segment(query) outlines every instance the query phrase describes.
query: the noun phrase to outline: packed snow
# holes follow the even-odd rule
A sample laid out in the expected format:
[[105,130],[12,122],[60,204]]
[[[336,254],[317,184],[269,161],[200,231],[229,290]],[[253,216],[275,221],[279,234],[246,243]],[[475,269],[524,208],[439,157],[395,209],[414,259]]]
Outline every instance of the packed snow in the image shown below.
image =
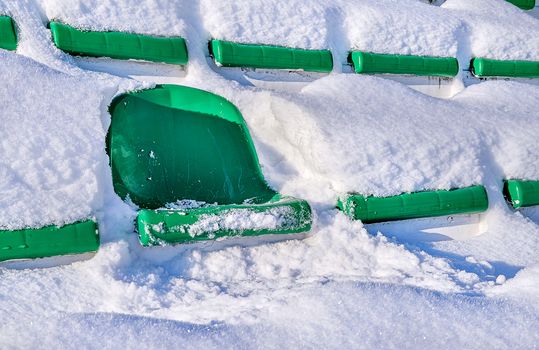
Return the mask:
[[[502,178],[539,179],[538,129],[539,86],[525,82],[495,80],[462,87],[455,97],[444,99],[427,96],[400,83],[380,77],[342,73],[338,64],[333,74],[323,75],[296,91],[255,87],[228,79],[208,63],[207,42],[210,38],[308,48],[329,48],[343,65],[348,50],[458,57],[461,64],[476,56],[504,59],[539,59],[539,21],[503,0],[447,0],[439,7],[417,0],[289,1],[243,1],[188,0],[162,1],[0,0],[0,11],[16,20],[20,42],[16,53],[0,51],[2,118],[0,149],[0,229],[58,225],[95,216],[99,224],[102,246],[90,260],[69,263],[68,257],[0,264],[0,348],[137,348],[142,347],[239,348],[535,348],[539,342],[539,210],[515,212],[508,207],[501,192]],[[200,88],[225,96],[240,109],[250,129],[267,182],[280,193],[309,200],[316,218],[308,238],[280,242],[237,240],[195,245],[141,248],[134,230],[135,206],[125,203],[114,193],[104,140],[111,120],[107,108],[114,95],[164,80]],[[475,184],[486,185],[491,207],[481,220],[486,230],[465,240],[414,241],[378,232],[348,218],[334,208],[338,196],[350,191],[382,196],[411,191],[469,186]],[[186,37],[191,61],[182,74],[168,66],[148,63],[133,65],[103,59],[98,62],[108,73],[91,71],[91,64],[63,53],[54,46],[45,24],[53,18],[85,29],[129,31],[157,35],[180,35]]]

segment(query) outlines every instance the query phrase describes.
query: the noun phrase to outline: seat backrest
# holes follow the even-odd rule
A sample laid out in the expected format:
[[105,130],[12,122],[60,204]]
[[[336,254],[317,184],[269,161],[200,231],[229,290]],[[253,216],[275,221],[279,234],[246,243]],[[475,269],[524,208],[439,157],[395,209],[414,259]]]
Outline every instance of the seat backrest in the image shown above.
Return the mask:
[[111,124],[107,138],[107,149],[110,159],[115,190],[124,200],[127,196],[137,205],[144,208],[156,208],[181,200],[194,200],[209,203],[225,204],[240,203],[250,199],[256,202],[267,201],[276,194],[265,182],[258,163],[257,155],[246,125],[238,109],[226,99],[208,92],[188,87],[172,85],[163,85],[152,89],[129,93],[117,97],[110,106]]

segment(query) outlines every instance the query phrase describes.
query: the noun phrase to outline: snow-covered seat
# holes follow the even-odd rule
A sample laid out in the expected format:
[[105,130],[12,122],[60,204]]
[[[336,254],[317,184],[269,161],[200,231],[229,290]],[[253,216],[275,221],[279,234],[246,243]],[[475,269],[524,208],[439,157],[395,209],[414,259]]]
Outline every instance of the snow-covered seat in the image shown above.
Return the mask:
[[217,65],[227,67],[261,68],[266,69],[300,70],[325,73],[331,72],[333,65],[332,53],[328,50],[310,50],[268,45],[235,43],[221,40],[212,40],[209,45],[211,55],[214,59]]
[[539,181],[534,181],[518,180],[513,179],[509,180],[506,180],[504,184],[504,193],[506,197],[510,202],[515,209],[526,207],[539,205]]
[[452,77],[457,75],[459,67],[457,59],[450,57],[440,57],[420,56],[389,54],[383,54],[359,51],[352,51],[349,56],[349,60],[352,65],[356,73],[365,74],[397,74],[427,76]]
[[471,66],[470,68],[473,74],[479,77],[503,77],[526,78],[539,78],[539,61],[508,60],[497,60],[482,58],[474,58],[471,62]]
[[55,226],[48,226],[40,228],[32,228],[16,230],[0,230],[0,261],[16,259],[27,259],[48,257],[60,255],[77,254],[97,251],[100,243],[98,231],[96,223],[92,220],[87,220],[59,227]]
[[483,186],[473,186],[465,188],[455,189],[448,191],[428,191],[409,193],[388,197],[382,197],[364,196],[357,194],[351,194],[346,196],[339,201],[338,206],[343,212],[353,219],[360,220],[365,223],[373,223],[389,221],[441,216],[457,214],[464,214],[479,213],[488,209],[488,199],[486,191]]
[[268,234],[288,234],[308,231],[311,226],[311,209],[306,201],[280,195],[267,185],[260,169],[255,149],[244,120],[237,108],[224,98],[202,90],[176,85],[164,85],[151,89],[124,94],[114,100],[110,107],[112,120],[107,139],[107,148],[109,153],[115,191],[124,199],[128,199],[141,208],[137,220],[140,240],[143,245],[156,245],[216,239],[225,236],[246,236]]
[[70,54],[77,55],[95,57],[108,57],[118,59],[133,59],[174,64],[183,65],[187,64],[188,60],[188,54],[186,44],[184,39],[180,37],[161,37],[130,33],[109,31],[111,32],[86,31],[78,29],[63,23],[52,21],[49,25],[55,45],[60,49]]

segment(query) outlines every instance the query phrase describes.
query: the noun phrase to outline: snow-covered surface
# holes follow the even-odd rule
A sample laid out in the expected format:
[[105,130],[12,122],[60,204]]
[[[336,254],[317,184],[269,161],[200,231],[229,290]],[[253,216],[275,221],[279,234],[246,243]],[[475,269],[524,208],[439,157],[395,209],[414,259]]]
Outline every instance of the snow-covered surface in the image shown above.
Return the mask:
[[0,53],[0,75],[5,78],[0,86],[0,95],[3,101],[0,133],[1,145],[0,170],[0,228],[11,229],[40,226],[44,224],[65,224],[92,216],[103,204],[99,175],[108,165],[102,151],[106,133],[101,122],[101,105],[104,97],[95,93],[96,87],[108,85],[98,80],[89,80],[87,76],[73,77],[41,65],[27,58],[4,51]]
[[88,1],[70,0],[45,0],[42,4],[46,17],[51,20],[58,20],[82,28],[101,31],[110,30],[125,31],[146,34],[177,36],[183,36],[186,32],[186,24],[184,18],[194,11],[190,1],[177,0],[157,1],[124,0],[120,3],[113,0],[92,0]]
[[476,0],[472,1],[466,0],[448,0],[441,6],[454,16],[462,19],[465,24],[460,39],[460,50],[464,53],[470,53],[475,57],[483,57],[504,60],[508,59],[527,60],[539,60],[539,21],[505,0]]
[[[0,148],[0,226],[10,228],[61,223],[95,216],[100,224],[102,247],[93,259],[62,266],[42,261],[4,263],[0,268],[0,347],[69,348],[167,347],[218,348],[535,348],[539,342],[538,209],[515,213],[508,208],[500,191],[503,177],[539,179],[539,152],[537,148],[539,86],[507,81],[482,82],[464,89],[453,98],[441,100],[418,93],[399,83],[376,77],[334,74],[320,78],[296,92],[256,88],[228,80],[210,68],[206,61],[206,40],[213,36],[237,41],[271,43],[312,48],[331,47],[343,61],[349,47],[390,52],[457,55],[463,61],[473,53],[500,58],[537,58],[538,21],[501,0],[447,1],[440,8],[417,1],[311,1],[295,1],[229,1],[31,1],[0,1],[0,10],[16,18],[21,41],[17,54],[0,51],[2,122]],[[117,61],[108,69],[122,77],[80,69],[81,61],[56,50],[44,25],[51,18],[90,28],[186,35],[191,59],[185,76],[174,76],[171,68],[141,63],[148,81],[163,79],[209,90],[224,96],[240,108],[252,133],[266,179],[277,191],[309,200],[317,219],[308,239],[280,242],[212,243],[194,246],[141,248],[133,231],[134,209],[115,196],[103,140],[110,122],[106,107],[116,93],[152,84],[125,78],[128,64],[119,73]],[[351,190],[383,196],[408,191],[466,186],[479,183],[486,185],[491,206],[484,218],[485,232],[467,240],[415,241],[383,235],[350,220],[333,208],[338,195]],[[501,32],[488,32],[493,20]]]

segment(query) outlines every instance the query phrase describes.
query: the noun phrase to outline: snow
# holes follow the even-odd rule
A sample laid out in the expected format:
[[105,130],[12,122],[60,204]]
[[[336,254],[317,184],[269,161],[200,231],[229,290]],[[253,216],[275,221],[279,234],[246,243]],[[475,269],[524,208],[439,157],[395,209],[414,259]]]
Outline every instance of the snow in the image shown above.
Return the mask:
[[[99,189],[100,178],[96,175],[108,166],[102,147],[105,137],[105,132],[101,123],[101,105],[103,97],[94,93],[99,81],[92,81],[94,86],[89,85],[86,78],[72,77],[4,51],[0,53],[0,74],[8,80],[0,86],[0,95],[4,101],[2,113],[0,172],[0,227],[4,229],[14,229],[52,224],[60,225],[91,217],[103,204],[102,195]],[[30,86],[40,88],[24,88]]]
[[[403,54],[456,55],[462,64],[476,54],[496,58],[537,59],[538,21],[502,0],[446,1],[440,8],[420,1],[311,1],[307,7],[304,1],[87,1],[27,0],[22,2],[0,1],[0,10],[15,17],[21,39],[17,54],[0,51],[2,118],[0,149],[0,228],[15,228],[60,224],[95,216],[99,223],[103,246],[92,259],[56,266],[60,259],[0,264],[0,314],[7,316],[0,326],[1,347],[115,348],[120,341],[125,347],[268,348],[534,348],[538,342],[538,287],[539,210],[531,209],[518,214],[509,209],[501,193],[502,178],[539,179],[539,153],[537,149],[539,86],[515,81],[488,81],[465,87],[453,98],[440,99],[421,94],[400,83],[379,77],[335,73],[319,78],[297,91],[254,87],[226,79],[207,64],[206,40],[213,38],[311,48],[331,48],[343,64],[350,48]],[[108,104],[117,93],[150,85],[162,75],[173,82],[219,93],[237,105],[249,125],[266,179],[278,192],[309,200],[316,216],[308,238],[280,242],[258,241],[211,242],[200,245],[141,248],[132,229],[136,210],[114,194],[105,148],[105,135],[109,125]],[[334,209],[336,197],[349,191],[378,195],[390,195],[410,191],[468,186],[474,184],[485,184],[491,205],[484,219],[485,232],[467,240],[415,241],[375,232]],[[51,18],[85,28],[130,31],[149,34],[186,36],[191,60],[183,77],[170,68],[149,64],[136,66],[147,76],[142,83],[125,77],[132,65],[115,62],[108,69],[119,76],[89,71],[83,63],[55,48],[44,25]],[[225,225],[241,225],[235,218]]]
[[155,1],[123,0],[120,7],[115,0],[92,0],[82,2],[78,0],[46,0],[42,4],[46,17],[51,20],[56,20],[89,30],[95,30],[100,31],[111,30],[133,32],[141,34],[150,34],[164,36],[184,36],[186,32],[185,14],[192,10],[191,2],[178,0],[166,1]]
[[504,60],[512,59],[521,60],[539,60],[539,21],[505,0],[476,0],[472,1],[464,0],[448,0],[441,7],[450,10],[454,16],[461,18],[465,24],[465,33],[461,39],[461,50],[476,57],[481,57]]
[[[343,2],[348,5],[341,10],[345,19],[345,32],[350,43],[349,48],[365,51],[381,53],[415,55],[423,55],[445,57],[455,57],[458,49],[458,43],[463,24],[456,16],[452,16],[442,9],[438,7],[411,0],[401,1],[387,0],[377,1],[373,0],[359,4]],[[408,10],[403,12],[403,7]]]
[[298,224],[293,216],[294,212],[290,207],[279,207],[272,208],[264,212],[258,212],[248,209],[234,209],[223,212],[218,215],[212,214],[207,214],[200,216],[200,219],[194,224],[189,226],[188,231],[191,236],[195,237],[206,232],[216,232],[222,230],[228,230],[240,232],[250,229],[255,230],[272,230],[290,226],[294,227]]

